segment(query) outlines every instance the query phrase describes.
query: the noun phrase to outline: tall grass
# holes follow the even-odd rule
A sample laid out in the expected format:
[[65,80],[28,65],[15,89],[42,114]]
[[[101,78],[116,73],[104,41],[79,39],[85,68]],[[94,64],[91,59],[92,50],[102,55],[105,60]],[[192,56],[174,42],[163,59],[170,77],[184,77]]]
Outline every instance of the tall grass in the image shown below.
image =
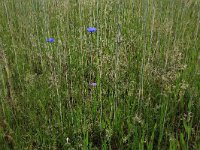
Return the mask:
[[[61,0],[57,1],[51,0],[0,0],[0,107],[0,149],[150,149],[200,149],[200,143],[200,37],[200,1],[196,0],[103,0]],[[96,27],[98,32],[88,33],[86,29],[90,26]],[[50,37],[56,38],[54,43],[49,43],[44,40]],[[94,82],[98,84],[94,87],[89,84]]]

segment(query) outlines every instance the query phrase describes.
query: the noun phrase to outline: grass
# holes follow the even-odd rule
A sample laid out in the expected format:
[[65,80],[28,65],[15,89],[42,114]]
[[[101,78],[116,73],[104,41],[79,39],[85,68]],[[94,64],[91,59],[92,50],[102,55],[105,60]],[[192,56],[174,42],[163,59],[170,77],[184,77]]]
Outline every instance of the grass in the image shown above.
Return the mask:
[[[0,149],[113,149],[160,149],[183,150],[200,148],[200,79],[200,0],[123,0],[61,0],[57,1],[49,0],[17,0],[0,0],[0,107]],[[87,28],[91,26],[97,28],[97,33],[88,33]],[[55,43],[48,43],[45,40],[50,37],[55,38]],[[96,87],[89,86],[93,82],[97,83]]]

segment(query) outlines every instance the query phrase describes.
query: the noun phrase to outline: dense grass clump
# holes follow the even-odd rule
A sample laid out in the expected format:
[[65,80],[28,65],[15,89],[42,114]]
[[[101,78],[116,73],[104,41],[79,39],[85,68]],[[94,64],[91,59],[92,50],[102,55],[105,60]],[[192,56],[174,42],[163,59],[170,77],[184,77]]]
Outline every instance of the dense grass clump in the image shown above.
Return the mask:
[[107,149],[136,149],[159,149],[163,150],[168,149],[177,150],[200,149],[200,0],[194,0],[25,0],[0,0],[0,149]]

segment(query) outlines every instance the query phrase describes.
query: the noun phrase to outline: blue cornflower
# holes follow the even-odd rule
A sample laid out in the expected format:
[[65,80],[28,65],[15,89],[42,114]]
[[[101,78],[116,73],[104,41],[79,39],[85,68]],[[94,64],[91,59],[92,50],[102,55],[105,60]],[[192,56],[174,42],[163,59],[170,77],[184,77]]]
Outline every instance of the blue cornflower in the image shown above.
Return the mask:
[[97,29],[94,27],[90,27],[86,29],[88,30],[87,31],[91,33],[96,32]]
[[89,85],[93,87],[94,87],[98,84],[94,82]]
[[46,38],[46,42],[48,42],[52,43],[56,40],[53,38]]

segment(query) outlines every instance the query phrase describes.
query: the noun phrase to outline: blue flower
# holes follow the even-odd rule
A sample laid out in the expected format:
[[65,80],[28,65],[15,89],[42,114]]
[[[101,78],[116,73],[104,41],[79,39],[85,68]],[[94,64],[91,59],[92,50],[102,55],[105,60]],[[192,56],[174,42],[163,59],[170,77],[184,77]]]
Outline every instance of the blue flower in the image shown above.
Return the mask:
[[46,42],[48,42],[52,43],[56,40],[53,38],[46,38]]
[[96,32],[97,29],[94,27],[90,27],[86,29],[88,30],[87,31],[91,33]]
[[98,84],[94,82],[89,85],[93,87],[94,87]]

